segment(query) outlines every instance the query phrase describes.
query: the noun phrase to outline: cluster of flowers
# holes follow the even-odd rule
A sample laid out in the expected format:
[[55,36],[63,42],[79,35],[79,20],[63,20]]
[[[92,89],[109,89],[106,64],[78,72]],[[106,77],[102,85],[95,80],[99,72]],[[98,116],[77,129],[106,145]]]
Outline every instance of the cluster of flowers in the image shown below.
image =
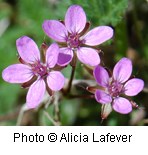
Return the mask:
[[26,101],[29,108],[34,108],[38,106],[42,100],[46,90],[47,90],[51,96],[52,92],[61,90],[64,86],[64,77],[60,71],[56,70],[56,66],[65,66],[73,62],[74,59],[78,58],[80,62],[94,67],[93,75],[96,81],[101,89],[96,89],[94,93],[96,101],[102,104],[111,104],[111,107],[116,111],[123,114],[126,114],[132,111],[132,102],[125,98],[119,96],[125,95],[130,96],[134,96],[138,94],[143,89],[144,85],[143,80],[136,78],[131,78],[132,68],[132,62],[127,58],[122,58],[114,67],[112,76],[109,75],[106,69],[99,65],[100,61],[99,52],[95,46],[96,46],[112,38],[113,34],[113,29],[108,26],[99,26],[88,31],[90,25],[87,21],[85,12],[84,12],[83,8],[77,5],[73,5],[68,8],[66,13],[64,21],[50,20],[45,20],[42,27],[47,36],[48,36],[57,42],[52,44],[45,49],[43,62],[41,59],[40,52],[35,42],[31,38],[24,36],[16,40],[16,45],[19,55],[19,59],[22,64],[15,64],[8,67],[3,71],[2,76],[4,80],[10,83],[20,83],[24,87],[29,87],[29,90],[27,94]]

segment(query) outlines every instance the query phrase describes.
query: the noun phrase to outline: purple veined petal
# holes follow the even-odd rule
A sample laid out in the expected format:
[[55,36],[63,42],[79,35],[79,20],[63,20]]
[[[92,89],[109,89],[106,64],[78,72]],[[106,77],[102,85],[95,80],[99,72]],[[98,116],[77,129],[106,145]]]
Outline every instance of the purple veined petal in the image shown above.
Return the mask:
[[67,29],[70,33],[80,33],[84,28],[86,24],[86,15],[83,9],[83,8],[78,5],[73,5],[69,7],[66,13],[65,18],[65,25]]
[[122,97],[117,97],[119,98],[115,98],[113,102],[113,106],[112,104],[114,110],[117,112],[118,112],[122,114],[127,114],[131,112],[132,110],[132,104],[129,102],[130,101]]
[[20,37],[20,38],[16,40],[16,44],[18,52],[20,56],[25,62],[29,63],[33,63],[40,60],[40,53],[38,48],[35,42],[30,38],[26,36],[24,36]]
[[33,83],[30,87],[27,94],[26,100],[28,108],[35,108],[39,105],[42,100],[45,93],[46,87],[45,83],[43,79],[39,79]]
[[124,86],[125,90],[125,94],[129,96],[135,96],[136,95],[143,90],[144,86],[144,81],[140,79],[136,78],[134,78],[126,82]]
[[95,79],[99,85],[104,86],[102,87],[107,87],[109,83],[109,75],[107,71],[101,66],[96,66],[93,72],[93,74],[95,78]]
[[107,26],[101,26],[97,27],[89,31],[83,38],[83,41],[84,39],[86,45],[95,46],[100,44],[110,39],[111,37],[112,39],[113,33],[113,29],[111,27]]
[[60,48],[60,52],[58,58],[58,60],[57,64],[61,66],[64,66],[70,63],[73,57],[73,51],[71,49],[67,48]]
[[29,66],[22,64],[14,64],[12,65],[7,67],[7,68],[3,70],[2,75],[3,79],[8,82],[11,83],[23,83],[29,81],[33,76],[33,75]]
[[100,59],[99,55],[95,49],[86,47],[82,47],[78,49],[77,52],[77,56],[80,61],[85,64],[92,66],[96,66],[100,63]]
[[110,95],[105,92],[100,90],[96,90],[95,95],[95,97],[96,101],[102,104],[108,104],[112,102],[112,99]]
[[122,83],[123,83],[128,80],[131,75],[132,71],[132,63],[130,59],[126,58],[123,58],[119,61],[118,61],[113,70],[113,75],[114,79]]
[[60,42],[66,42],[66,38],[68,35],[68,33],[65,26],[59,21],[55,20],[45,20],[42,26],[43,29],[46,34],[47,35],[54,40]]
[[57,91],[63,88],[65,81],[65,79],[61,72],[57,71],[54,71],[50,72],[47,78],[47,83],[50,89],[54,91]]
[[53,68],[56,64],[58,59],[59,51],[60,51],[59,47],[57,43],[54,43],[50,45],[46,52],[46,62],[49,68]]

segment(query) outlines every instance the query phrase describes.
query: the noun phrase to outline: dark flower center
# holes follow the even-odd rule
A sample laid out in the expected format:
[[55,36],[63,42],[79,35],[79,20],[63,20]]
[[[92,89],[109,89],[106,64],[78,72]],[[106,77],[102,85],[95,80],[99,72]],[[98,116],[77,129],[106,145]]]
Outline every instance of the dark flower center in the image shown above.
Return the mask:
[[113,97],[118,97],[123,91],[123,85],[120,83],[116,81],[112,81],[108,88],[109,94]]
[[44,66],[44,64],[42,64],[39,62],[36,63],[31,65],[33,73],[37,76],[39,76],[43,78],[47,76],[48,74],[48,70],[47,66]]
[[82,40],[78,39],[80,38],[80,35],[78,34],[70,34],[67,39],[67,45],[68,47],[73,49],[77,48],[82,44]]

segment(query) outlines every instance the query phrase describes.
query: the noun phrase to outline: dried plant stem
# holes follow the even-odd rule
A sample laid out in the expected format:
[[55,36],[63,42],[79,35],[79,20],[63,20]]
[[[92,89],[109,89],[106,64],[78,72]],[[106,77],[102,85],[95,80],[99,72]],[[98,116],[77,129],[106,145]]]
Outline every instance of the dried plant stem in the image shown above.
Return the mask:
[[24,114],[28,109],[26,105],[26,102],[21,108],[20,112],[19,113],[16,125],[19,126],[20,126],[23,118]]
[[143,90],[143,92],[148,93],[148,88],[145,87]]

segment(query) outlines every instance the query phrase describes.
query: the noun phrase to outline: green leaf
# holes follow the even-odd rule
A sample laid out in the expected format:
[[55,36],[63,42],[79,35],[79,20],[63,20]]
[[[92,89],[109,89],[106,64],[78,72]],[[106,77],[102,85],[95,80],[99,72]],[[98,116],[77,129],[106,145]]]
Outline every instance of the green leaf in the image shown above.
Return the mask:
[[75,122],[77,115],[79,111],[79,108],[80,100],[76,99],[70,100],[63,98],[61,102],[60,101],[60,105],[61,119],[62,125],[71,125]]
[[[114,26],[118,24],[122,19],[125,11],[128,5],[128,0],[105,0],[107,1],[101,0],[65,0],[61,0],[57,5],[57,10],[54,11],[58,13],[56,15],[60,18],[64,19],[63,14],[65,14],[67,9],[70,5],[75,4],[81,5],[84,9],[88,18],[88,20],[92,22],[93,24],[93,26],[106,25],[110,24]],[[64,10],[65,8],[65,12]]]
[[3,83],[2,85],[1,83],[0,90],[0,114],[8,113],[8,111],[13,111],[14,108],[15,110],[16,101],[17,101],[20,90],[20,87],[17,85],[15,85]]

